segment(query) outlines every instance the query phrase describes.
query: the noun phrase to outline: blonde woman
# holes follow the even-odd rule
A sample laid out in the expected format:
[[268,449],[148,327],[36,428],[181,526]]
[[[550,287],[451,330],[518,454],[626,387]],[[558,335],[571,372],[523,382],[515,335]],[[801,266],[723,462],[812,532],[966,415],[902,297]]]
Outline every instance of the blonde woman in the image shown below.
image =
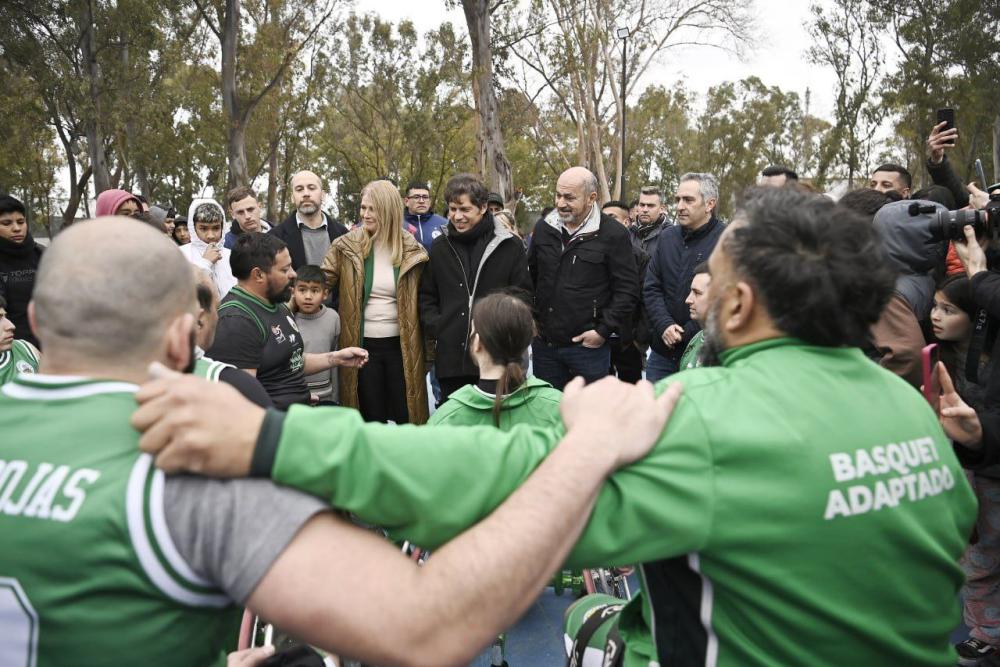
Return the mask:
[[340,400],[343,405],[358,408],[366,421],[422,424],[428,420],[428,407],[425,380],[425,358],[418,311],[418,287],[423,266],[428,260],[426,251],[403,226],[403,205],[399,190],[386,180],[370,182],[362,191],[360,216],[361,225],[333,242],[323,262],[328,288],[338,290],[341,322],[340,347],[354,346],[363,347],[369,352],[369,363],[362,369],[343,369],[340,373]]

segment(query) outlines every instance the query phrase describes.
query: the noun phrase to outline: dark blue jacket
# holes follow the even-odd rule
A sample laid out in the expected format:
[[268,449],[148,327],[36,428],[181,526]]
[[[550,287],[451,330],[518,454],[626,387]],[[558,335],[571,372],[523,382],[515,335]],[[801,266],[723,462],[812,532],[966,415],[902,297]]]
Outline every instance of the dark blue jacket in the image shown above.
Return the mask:
[[403,214],[405,222],[411,225],[415,228],[413,234],[417,241],[422,244],[427,251],[430,252],[433,241],[442,234],[442,227],[446,226],[448,221],[444,218],[432,212],[424,214],[413,214],[407,211]]
[[[649,318],[651,345],[652,349],[664,357],[679,360],[688,342],[700,329],[698,323],[691,320],[688,306],[684,303],[690,291],[694,267],[707,260],[726,226],[713,216],[709,222],[694,232],[689,232],[679,225],[667,227],[658,235],[655,245],[651,247],[650,257],[643,289],[644,304]],[[683,341],[671,349],[666,346],[661,337],[669,326],[677,323],[685,329]]]

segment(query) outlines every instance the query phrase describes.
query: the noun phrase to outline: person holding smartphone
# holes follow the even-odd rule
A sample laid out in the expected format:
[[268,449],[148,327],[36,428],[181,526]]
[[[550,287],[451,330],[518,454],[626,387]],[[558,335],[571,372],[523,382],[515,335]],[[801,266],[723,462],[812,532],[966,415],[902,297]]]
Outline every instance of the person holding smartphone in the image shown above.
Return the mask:
[[969,205],[969,193],[948,159],[946,151],[953,148],[956,144],[959,133],[954,123],[954,112],[949,117],[941,112],[952,111],[948,109],[940,109],[938,115],[938,121],[932,129],[926,143],[927,151],[926,168],[934,183],[946,187],[954,196],[957,208],[963,208]]

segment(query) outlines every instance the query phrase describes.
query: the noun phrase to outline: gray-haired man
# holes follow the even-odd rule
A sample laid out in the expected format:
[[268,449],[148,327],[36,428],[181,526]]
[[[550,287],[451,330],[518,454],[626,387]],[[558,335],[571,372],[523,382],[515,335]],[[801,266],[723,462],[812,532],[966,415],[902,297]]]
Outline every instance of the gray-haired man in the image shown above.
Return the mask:
[[682,175],[674,198],[678,225],[663,230],[649,250],[650,258],[643,289],[643,296],[651,328],[651,351],[646,370],[647,379],[654,382],[678,371],[680,358],[687,344],[700,328],[697,322],[692,321],[685,300],[690,291],[694,267],[707,260],[725,226],[715,216],[719,195],[718,180],[709,173],[687,173]]

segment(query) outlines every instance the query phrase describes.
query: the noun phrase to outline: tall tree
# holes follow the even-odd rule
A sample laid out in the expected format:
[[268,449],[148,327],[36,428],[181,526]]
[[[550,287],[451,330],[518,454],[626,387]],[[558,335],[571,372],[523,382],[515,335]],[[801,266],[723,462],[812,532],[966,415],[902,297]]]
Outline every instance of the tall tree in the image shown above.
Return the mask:
[[253,89],[246,84],[259,78],[259,72],[240,68],[240,59],[257,45],[243,43],[242,0],[193,0],[202,19],[219,42],[221,63],[220,87],[227,132],[228,187],[250,184],[250,176],[246,152],[246,134],[253,112],[264,97],[278,86],[301,51],[313,38],[334,12],[339,0],[288,2],[263,2],[260,11],[248,13],[258,34],[277,33],[282,49],[275,64],[267,71],[265,81]]
[[500,118],[493,64],[491,15],[503,4],[503,0],[461,0],[472,48],[472,86],[477,114],[477,141],[479,169],[491,189],[499,193],[505,202],[512,200],[514,195],[512,168],[506,152]]

